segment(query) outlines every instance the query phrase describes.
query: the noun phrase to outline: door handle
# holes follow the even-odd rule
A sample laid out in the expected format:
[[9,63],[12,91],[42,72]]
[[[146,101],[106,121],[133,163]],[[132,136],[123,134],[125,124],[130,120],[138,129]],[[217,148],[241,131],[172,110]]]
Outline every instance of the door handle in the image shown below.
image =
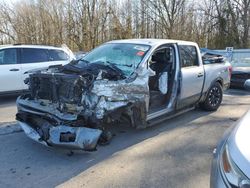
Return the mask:
[[8,71],[19,71],[19,69],[17,69],[13,68],[15,69],[11,69]]
[[203,73],[198,73],[197,77],[203,77]]

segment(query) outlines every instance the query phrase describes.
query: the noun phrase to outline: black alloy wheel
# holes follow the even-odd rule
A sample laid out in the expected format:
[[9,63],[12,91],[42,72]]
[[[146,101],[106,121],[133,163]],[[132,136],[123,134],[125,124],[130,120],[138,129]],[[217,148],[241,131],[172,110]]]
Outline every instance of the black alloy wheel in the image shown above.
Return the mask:
[[216,111],[219,107],[222,101],[223,95],[222,86],[217,82],[213,85],[212,85],[208,92],[208,93],[206,97],[205,101],[200,104],[202,108],[208,111]]

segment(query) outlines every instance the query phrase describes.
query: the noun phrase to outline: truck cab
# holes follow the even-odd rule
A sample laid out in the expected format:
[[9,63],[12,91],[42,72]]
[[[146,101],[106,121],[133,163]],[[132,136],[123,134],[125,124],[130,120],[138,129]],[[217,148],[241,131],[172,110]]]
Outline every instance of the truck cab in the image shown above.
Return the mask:
[[191,108],[200,104],[200,106],[207,110],[217,110],[222,100],[222,91],[229,87],[230,79],[230,66],[227,62],[215,64],[204,65],[202,59],[201,53],[197,44],[193,42],[184,41],[155,39],[153,41],[157,44],[151,50],[144,63],[147,68],[154,71],[155,75],[149,77],[150,104],[149,106],[147,120],[153,119],[159,116],[178,112],[179,111]]

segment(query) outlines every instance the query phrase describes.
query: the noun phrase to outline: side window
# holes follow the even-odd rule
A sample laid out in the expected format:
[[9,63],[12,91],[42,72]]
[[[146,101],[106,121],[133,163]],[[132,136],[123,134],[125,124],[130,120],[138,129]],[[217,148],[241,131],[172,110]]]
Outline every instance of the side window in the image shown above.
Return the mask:
[[21,63],[36,63],[45,62],[49,60],[48,57],[48,50],[46,49],[30,48],[22,48],[21,51]]
[[180,47],[179,45],[180,53],[181,67],[188,67],[195,66],[199,66],[198,57],[197,51],[195,46],[183,45],[181,45]]
[[0,65],[5,64],[17,64],[17,50],[15,49],[2,49],[4,50],[0,50]]
[[166,71],[168,72],[172,70],[172,69],[175,65],[174,64],[174,51],[173,47],[160,47],[162,48],[158,49],[153,53],[151,58],[149,62],[149,67],[157,73],[155,74],[160,73]]
[[60,50],[49,50],[49,60],[52,61],[57,61],[68,60],[69,58],[69,57],[64,51]]

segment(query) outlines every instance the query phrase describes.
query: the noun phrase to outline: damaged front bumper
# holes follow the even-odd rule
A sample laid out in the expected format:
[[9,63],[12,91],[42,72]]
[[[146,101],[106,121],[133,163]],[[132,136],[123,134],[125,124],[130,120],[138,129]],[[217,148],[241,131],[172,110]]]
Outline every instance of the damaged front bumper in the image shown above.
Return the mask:
[[46,146],[53,146],[66,148],[73,149],[79,149],[87,151],[92,151],[96,150],[96,148],[97,144],[102,132],[101,130],[82,127],[73,127],[63,126],[51,127],[49,131],[49,139],[46,141],[44,141],[37,131],[29,125],[28,124],[23,122],[19,122],[20,125],[28,137]]
[[88,151],[92,151],[96,150],[97,143],[100,138],[103,131],[99,129],[90,128],[82,126],[80,127],[74,127],[70,125],[67,125],[66,121],[70,122],[76,120],[76,117],[65,114],[56,113],[54,112],[57,110],[52,111],[56,114],[50,114],[53,112],[46,108],[42,108],[37,104],[33,103],[33,105],[30,104],[25,100],[20,97],[17,100],[18,114],[17,112],[16,118],[27,136],[35,141],[47,146],[60,147],[71,149],[78,149]]

